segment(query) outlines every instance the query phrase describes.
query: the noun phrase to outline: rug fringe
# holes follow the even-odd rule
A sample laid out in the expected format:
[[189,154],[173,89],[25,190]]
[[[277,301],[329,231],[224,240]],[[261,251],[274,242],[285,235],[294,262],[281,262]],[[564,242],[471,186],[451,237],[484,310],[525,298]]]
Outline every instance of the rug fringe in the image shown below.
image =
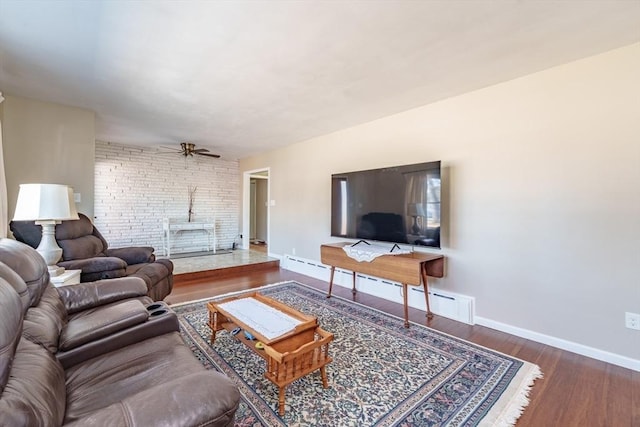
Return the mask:
[[515,426],[518,420],[524,412],[530,402],[529,395],[533,387],[536,380],[543,378],[543,374],[538,365],[525,362],[529,368],[519,383],[520,384],[510,384],[509,389],[514,388],[519,389],[502,411],[493,418],[490,413],[482,420],[479,426],[486,427],[511,427]]

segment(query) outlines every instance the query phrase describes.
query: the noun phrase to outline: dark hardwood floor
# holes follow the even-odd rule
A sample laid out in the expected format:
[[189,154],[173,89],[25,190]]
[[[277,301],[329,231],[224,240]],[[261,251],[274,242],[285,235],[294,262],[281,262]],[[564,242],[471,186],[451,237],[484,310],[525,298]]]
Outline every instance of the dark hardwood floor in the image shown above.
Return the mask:
[[[640,373],[480,326],[472,326],[437,316],[428,322],[424,312],[409,308],[410,320],[475,343],[536,364],[541,368],[545,378],[537,380],[530,395],[530,403],[518,421],[517,426],[552,427],[640,427]],[[326,291],[329,284],[319,280],[278,268],[253,272],[243,272],[237,275],[220,275],[219,279],[203,279],[176,286],[171,294],[165,299],[169,303],[177,303],[210,297],[240,290],[247,290],[267,284],[290,280],[295,280]],[[398,316],[402,317],[402,306],[359,292],[355,297],[356,301]],[[334,285],[333,294],[352,300],[351,290]]]

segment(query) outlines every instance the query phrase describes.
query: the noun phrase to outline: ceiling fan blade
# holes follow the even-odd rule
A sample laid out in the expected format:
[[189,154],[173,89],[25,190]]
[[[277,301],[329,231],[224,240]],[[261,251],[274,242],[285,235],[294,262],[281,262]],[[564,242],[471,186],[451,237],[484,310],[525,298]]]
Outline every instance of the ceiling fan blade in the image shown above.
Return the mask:
[[165,149],[169,151],[159,151],[159,153],[164,154],[179,154],[185,157],[193,157],[194,154],[216,158],[220,158],[220,155],[214,154],[210,154],[208,149],[204,148],[200,148],[196,149],[195,144],[191,143],[180,143],[181,148],[169,147],[161,146],[162,149]]
[[173,154],[177,153],[181,153],[183,151],[180,149],[176,149],[178,148],[172,147],[161,146],[157,149],[159,153],[169,153]]

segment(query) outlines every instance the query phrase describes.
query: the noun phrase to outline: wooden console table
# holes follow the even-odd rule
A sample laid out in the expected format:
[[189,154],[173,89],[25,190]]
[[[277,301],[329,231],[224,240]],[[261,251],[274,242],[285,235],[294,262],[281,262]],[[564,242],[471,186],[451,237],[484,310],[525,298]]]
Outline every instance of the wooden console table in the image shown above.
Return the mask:
[[347,242],[321,245],[321,263],[331,266],[331,272],[327,299],[331,296],[334,275],[336,266],[353,272],[353,281],[352,294],[356,294],[356,273],[365,274],[401,283],[403,288],[404,318],[404,326],[409,328],[408,315],[408,285],[417,286],[423,284],[427,311],[427,318],[434,316],[430,310],[428,291],[428,276],[437,277],[444,277],[444,255],[413,252],[408,254],[388,255],[382,255],[369,262],[360,262],[348,256],[343,247],[352,244]]

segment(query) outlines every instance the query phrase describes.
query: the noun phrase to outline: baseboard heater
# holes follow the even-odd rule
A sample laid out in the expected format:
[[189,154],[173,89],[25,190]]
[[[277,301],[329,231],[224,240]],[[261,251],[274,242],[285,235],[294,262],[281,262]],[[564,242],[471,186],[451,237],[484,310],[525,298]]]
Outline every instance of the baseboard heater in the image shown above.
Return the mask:
[[[474,308],[475,298],[468,296],[454,293],[429,286],[430,308],[434,314],[472,325],[474,324]],[[356,287],[359,292],[364,292],[388,300],[402,304],[403,298],[401,284],[378,278],[358,273],[356,277]],[[328,282],[330,275],[330,267],[318,262],[289,255],[285,255],[281,268]],[[426,311],[426,307],[423,287],[409,286],[408,306],[421,310]],[[337,268],[334,277],[334,284],[351,289],[352,285],[352,272]]]

